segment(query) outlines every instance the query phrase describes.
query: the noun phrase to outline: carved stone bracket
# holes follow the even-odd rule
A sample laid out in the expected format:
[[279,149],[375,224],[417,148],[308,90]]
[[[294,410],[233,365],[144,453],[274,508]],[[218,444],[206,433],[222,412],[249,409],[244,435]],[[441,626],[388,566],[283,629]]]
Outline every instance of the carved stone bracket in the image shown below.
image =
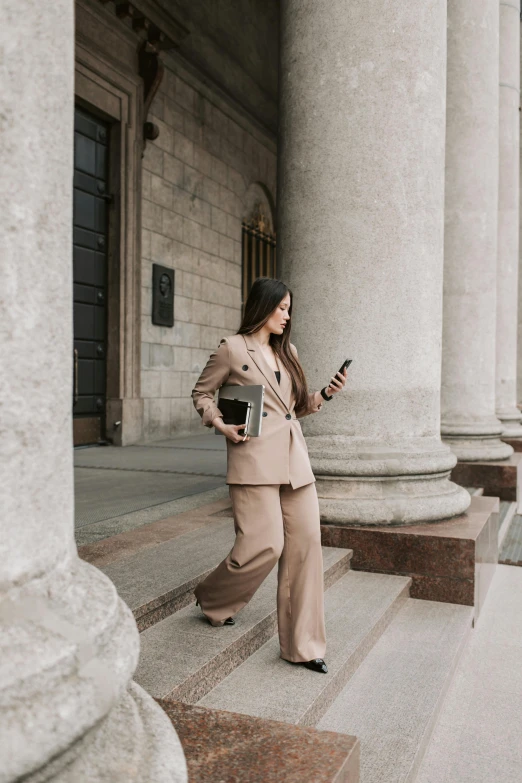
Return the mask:
[[143,151],[148,140],[156,139],[159,134],[159,128],[147,119],[152,101],[161,83],[164,72],[164,67],[160,57],[160,51],[177,48],[189,32],[184,26],[169,13],[152,0],[133,0],[133,2],[122,2],[122,0],[99,0],[102,4],[106,5],[110,2],[114,3],[116,16],[137,33],[141,39],[138,51],[138,64],[139,74],[143,80]]
[[141,46],[138,54],[139,68],[139,73],[143,81],[143,115],[144,119],[143,128],[143,152],[145,148],[147,140],[155,140],[159,135],[159,129],[157,125],[147,120],[148,115],[152,101],[161,83],[164,73],[164,66],[159,56],[159,49],[157,44],[153,41],[144,41]]

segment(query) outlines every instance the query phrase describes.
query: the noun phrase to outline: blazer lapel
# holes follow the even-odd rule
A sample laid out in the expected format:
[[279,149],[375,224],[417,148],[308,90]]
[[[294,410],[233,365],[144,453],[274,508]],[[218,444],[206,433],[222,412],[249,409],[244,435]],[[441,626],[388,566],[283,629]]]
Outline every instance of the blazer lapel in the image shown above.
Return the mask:
[[242,335],[245,341],[248,352],[254,362],[267,381],[270,386],[287,410],[290,407],[286,401],[286,396],[284,393],[283,384],[286,379],[286,369],[278,364],[281,370],[281,387],[279,386],[273,370],[269,366],[260,350],[256,350],[254,341],[250,335]]

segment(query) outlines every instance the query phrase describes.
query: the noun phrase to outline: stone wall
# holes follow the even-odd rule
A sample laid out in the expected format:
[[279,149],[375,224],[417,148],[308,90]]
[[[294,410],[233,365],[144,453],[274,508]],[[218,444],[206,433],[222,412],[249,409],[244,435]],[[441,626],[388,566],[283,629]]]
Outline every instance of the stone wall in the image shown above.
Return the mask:
[[[161,135],[153,142],[148,142],[143,161],[142,196],[142,242],[141,395],[144,401],[143,440],[154,440],[198,429],[201,425],[190,398],[191,390],[209,355],[223,335],[234,332],[239,325],[241,302],[241,222],[245,214],[248,188],[254,183],[262,183],[275,196],[276,164],[275,143],[236,106],[229,104],[171,56],[167,56],[165,74],[160,90],[154,100],[149,119],[158,125]],[[173,328],[158,327],[151,323],[153,262],[175,269],[175,323]]]

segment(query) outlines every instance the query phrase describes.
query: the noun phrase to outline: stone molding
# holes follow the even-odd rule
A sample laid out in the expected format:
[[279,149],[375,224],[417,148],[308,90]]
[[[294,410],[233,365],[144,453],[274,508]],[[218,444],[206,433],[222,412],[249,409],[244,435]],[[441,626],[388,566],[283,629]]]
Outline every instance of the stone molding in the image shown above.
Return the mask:
[[[118,445],[127,445],[139,439],[142,429],[143,405],[137,402],[140,396],[140,344],[141,266],[139,262],[141,241],[141,154],[142,82],[129,56],[137,45],[137,37],[124,29],[113,30],[114,19],[87,0],[80,0],[77,9],[76,64],[75,95],[82,106],[112,121],[109,157],[110,165],[110,192],[115,195],[110,213],[108,303],[107,398],[106,428],[107,439]],[[113,34],[127,42],[126,56],[117,61],[110,49]],[[82,34],[82,21],[88,13],[97,36]],[[92,29],[85,24],[86,31]]]

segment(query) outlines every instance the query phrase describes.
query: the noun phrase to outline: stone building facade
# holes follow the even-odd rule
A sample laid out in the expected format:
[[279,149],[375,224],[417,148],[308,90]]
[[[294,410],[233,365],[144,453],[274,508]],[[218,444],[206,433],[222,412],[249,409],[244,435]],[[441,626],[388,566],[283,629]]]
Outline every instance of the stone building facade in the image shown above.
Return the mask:
[[[183,754],[170,724],[152,700],[131,681],[139,653],[136,625],[108,579],[78,559],[73,538],[72,444],[104,440],[123,446],[199,429],[189,396],[194,381],[221,336],[238,328],[241,311],[245,255],[262,269],[261,255],[249,257],[249,233],[267,248],[277,235],[277,272],[295,291],[294,339],[312,387],[320,387],[347,355],[353,358],[349,393],[305,426],[324,521],[349,526],[429,524],[463,513],[470,495],[450,478],[457,462],[515,464],[522,432],[517,393],[520,9],[516,0],[428,0],[413,7],[399,0],[361,4],[335,0],[223,3],[212,0],[56,1],[6,0],[0,34],[2,81],[0,124],[4,162],[2,173],[1,428],[0,645],[8,663],[1,686],[0,734],[9,749],[0,780],[186,780]],[[174,272],[174,325],[152,323],[154,264]],[[29,718],[35,728],[28,746],[26,732]]]
[[[108,326],[106,406],[102,410],[98,429],[81,432],[83,410],[76,417],[79,428],[78,443],[105,439],[123,445],[185,433],[199,425],[189,397],[193,383],[222,334],[235,331],[240,323],[242,296],[242,222],[251,218],[254,209],[261,203],[272,234],[274,230],[273,208],[276,186],[276,139],[274,119],[277,71],[277,4],[268,4],[263,12],[251,9],[251,18],[261,17],[259,30],[250,25],[244,40],[236,40],[238,52],[217,54],[201,70],[192,63],[190,48],[184,57],[184,41],[190,40],[199,18],[191,3],[165,4],[165,16],[175,25],[168,12],[176,10],[186,26],[176,26],[178,48],[161,50],[163,73],[146,118],[159,132],[156,139],[147,140],[143,156],[136,130],[143,122],[143,100],[137,53],[146,36],[133,25],[137,12],[115,12],[114,4],[83,0],[76,5],[77,49],[76,99],[88,112],[111,114],[108,105],[114,88],[125,91],[133,84],[126,108],[127,133],[134,136],[125,156],[113,153],[112,175],[128,181],[128,240],[136,250],[131,260],[121,240],[110,249],[120,260],[120,277],[108,275]],[[152,321],[152,264],[159,264],[175,270],[174,326],[156,326]],[[241,62],[250,58],[260,74],[261,87],[274,104],[264,117],[262,101],[253,115],[241,101],[243,92],[250,89],[246,71],[242,77]],[[237,15],[231,7],[220,14],[219,31],[223,34],[237,26]],[[124,204],[114,197],[107,214],[108,226],[120,222]],[[211,2],[199,5],[207,27],[212,24]],[[123,123],[112,114],[109,132],[114,136]],[[220,78],[223,58],[231,72]],[[110,322],[116,310],[120,318],[119,329]],[[120,279],[123,266],[133,285]],[[238,97],[230,94],[227,78],[234,84]],[[218,69],[218,77],[208,78],[208,68]],[[198,32],[203,41],[210,31],[204,28]],[[231,53],[239,62],[229,64]]]

